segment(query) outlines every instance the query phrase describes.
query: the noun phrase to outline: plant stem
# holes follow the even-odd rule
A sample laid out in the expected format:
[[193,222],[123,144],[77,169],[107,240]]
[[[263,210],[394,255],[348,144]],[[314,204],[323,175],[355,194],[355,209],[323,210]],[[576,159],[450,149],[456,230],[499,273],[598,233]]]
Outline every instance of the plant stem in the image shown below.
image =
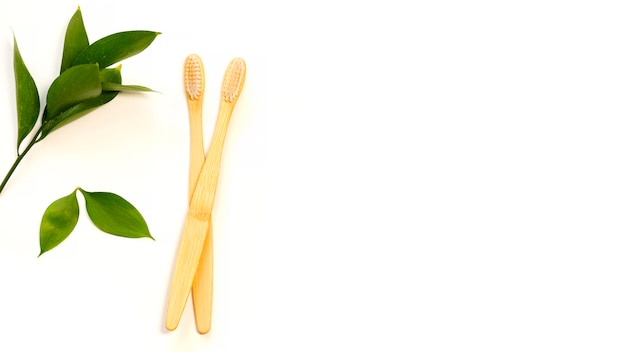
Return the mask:
[[42,131],[41,127],[34,136],[30,142],[21,154],[18,155],[17,158],[8,172],[4,179],[0,185],[0,193],[1,195],[2,191],[13,173],[23,158],[28,152],[36,143],[40,141],[38,138]]

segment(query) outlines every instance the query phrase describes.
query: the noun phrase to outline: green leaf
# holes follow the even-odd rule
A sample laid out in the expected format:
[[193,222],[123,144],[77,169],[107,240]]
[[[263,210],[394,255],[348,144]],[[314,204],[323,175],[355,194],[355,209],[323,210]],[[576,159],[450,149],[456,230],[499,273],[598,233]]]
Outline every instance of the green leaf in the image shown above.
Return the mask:
[[96,64],[88,64],[71,67],[54,80],[49,89],[47,96],[47,113],[43,120],[44,124],[48,119],[53,119],[59,114],[77,104],[100,95],[102,91],[98,65]]
[[125,59],[135,55],[145,50],[160,33],[149,31],[128,31],[126,32],[121,32],[107,36],[95,42],[85,49],[74,61],[74,65],[83,64],[98,64],[104,68]]
[[[40,139],[42,139],[55,130],[83,116],[101,106],[113,100],[120,92],[106,92],[104,91],[98,96],[75,105],[53,118],[47,119],[44,123]],[[121,73],[119,68],[113,69],[105,69],[100,71],[100,80],[105,81],[112,82],[120,84],[122,82]]]
[[88,192],[79,188],[85,198],[87,212],[93,223],[102,231],[113,235],[130,238],[138,238],[145,237],[152,238],[147,225],[143,217],[135,207],[123,198],[115,194],[106,192]]
[[109,69],[110,68],[104,69],[103,68],[100,72],[100,78],[101,82],[109,82],[121,84],[122,83],[121,74],[121,65],[120,65],[115,68]]
[[18,125],[17,148],[19,155],[19,148],[22,142],[35,126],[40,110],[40,105],[39,94],[36,85],[23,60],[19,51],[16,39],[14,35],[14,69],[16,92],[16,100]]
[[64,45],[61,68],[61,73],[73,66],[73,63],[80,53],[89,46],[89,42],[81,13],[80,6],[70,20],[66,31]]
[[129,91],[150,92],[157,92],[147,87],[135,85],[125,85],[109,82],[103,82],[102,87],[103,91],[115,91],[119,92],[122,91]]
[[66,239],[74,229],[78,221],[79,211],[76,195],[76,190],[69,195],[59,199],[50,204],[44,213],[40,227],[40,246],[41,250],[40,255],[54,248]]

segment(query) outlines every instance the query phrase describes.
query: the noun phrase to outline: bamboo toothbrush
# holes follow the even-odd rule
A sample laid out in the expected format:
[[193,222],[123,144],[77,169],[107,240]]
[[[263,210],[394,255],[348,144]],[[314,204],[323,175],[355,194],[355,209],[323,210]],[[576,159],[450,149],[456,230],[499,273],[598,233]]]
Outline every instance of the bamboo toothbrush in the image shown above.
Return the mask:
[[192,54],[186,58],[184,70],[184,82],[189,113],[190,135],[190,159],[189,182],[189,200],[191,200],[196,183],[205,157],[203,137],[203,116],[202,118],[203,106],[204,87],[205,81],[204,70],[202,62],[198,55]]
[[166,317],[166,329],[171,330],[176,329],[181,317],[197,270],[206,236],[205,235],[210,226],[210,217],[213,207],[216,190],[223,147],[228,126],[232,112],[240,94],[245,80],[246,68],[245,61],[239,57],[231,61],[224,76],[220,107],[213,136],[207,156],[204,161],[191,201],[179,247],[170,289]]
[[[205,156],[203,137],[202,117],[204,88],[205,78],[203,65],[200,56],[193,54],[186,58],[184,72],[184,81],[189,112],[190,136],[190,158],[189,181],[189,201],[191,201],[196,184]],[[206,334],[210,329],[211,325],[213,286],[213,265],[212,224],[209,216],[209,224],[201,256],[192,286],[192,295],[197,331],[202,334]]]

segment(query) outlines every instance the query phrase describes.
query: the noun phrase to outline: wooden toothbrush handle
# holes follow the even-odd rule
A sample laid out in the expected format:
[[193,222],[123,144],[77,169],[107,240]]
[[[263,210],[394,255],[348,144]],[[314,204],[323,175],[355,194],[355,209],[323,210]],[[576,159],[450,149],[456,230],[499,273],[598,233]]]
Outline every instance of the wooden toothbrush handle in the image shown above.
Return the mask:
[[209,227],[209,223],[207,218],[202,219],[196,216],[197,213],[189,212],[185,224],[176,259],[172,280],[170,287],[166,317],[166,328],[169,330],[175,330],[179,323],[191,289],[192,284],[201,254],[206,232]]
[[208,333],[211,329],[212,317],[213,285],[213,249],[212,228],[211,219],[209,219],[209,225],[205,236],[205,240],[196,272],[192,285],[192,295],[196,325],[197,331],[202,334]]
[[198,266],[209,225],[209,220],[213,207],[220,167],[223,147],[228,126],[233,108],[233,104],[222,101],[212,141],[206,158],[203,164],[193,195],[185,223],[178,252],[171,284],[166,315],[166,328],[172,331],[176,328],[182,315]]
[[[212,223],[210,216],[209,218],[208,228],[205,236],[205,240],[195,276],[192,285],[192,294],[194,314],[195,318],[197,331],[202,334],[210,332],[212,317],[213,277],[213,258]],[[202,121],[202,100],[189,101],[190,119],[190,158],[189,181],[189,200],[191,201],[205,157]]]
[[196,184],[205,158],[205,154],[203,136],[202,105],[202,100],[198,101],[188,101],[189,112],[190,116],[189,120],[190,136],[190,148],[189,185],[188,189],[189,193],[189,201],[191,201]]
[[220,169],[223,148],[228,127],[233,108],[232,104],[223,102],[220,109],[210,146],[206,157],[203,163],[200,175],[191,200],[190,208],[200,213],[210,216],[214,201]]

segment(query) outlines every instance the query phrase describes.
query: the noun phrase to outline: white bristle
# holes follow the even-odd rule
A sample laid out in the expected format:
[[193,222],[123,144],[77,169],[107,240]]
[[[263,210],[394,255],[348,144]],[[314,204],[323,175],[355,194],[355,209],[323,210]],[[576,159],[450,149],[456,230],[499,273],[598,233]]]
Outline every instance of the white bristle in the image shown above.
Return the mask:
[[236,101],[241,91],[245,78],[245,63],[243,59],[239,58],[234,58],[230,63],[227,69],[225,74],[222,88],[222,92],[224,100],[230,103],[232,103]]
[[194,100],[198,100],[202,94],[203,88],[202,86],[203,82],[201,62],[199,58],[195,55],[192,55],[187,58],[185,65],[184,79],[185,87],[187,93],[190,99]]

